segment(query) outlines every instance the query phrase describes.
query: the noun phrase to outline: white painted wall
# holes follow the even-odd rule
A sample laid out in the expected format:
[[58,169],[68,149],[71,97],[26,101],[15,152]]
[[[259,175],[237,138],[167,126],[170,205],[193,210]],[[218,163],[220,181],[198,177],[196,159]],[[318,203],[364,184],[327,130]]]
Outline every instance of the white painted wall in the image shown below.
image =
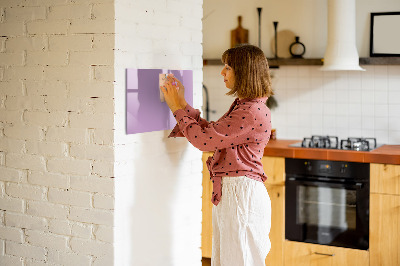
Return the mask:
[[[355,137],[376,137],[378,142],[388,144],[400,144],[400,99],[399,95],[400,81],[400,66],[380,66],[368,65],[365,72],[342,71],[338,72],[321,72],[318,66],[285,66],[272,70],[274,88],[279,107],[272,111],[272,124],[277,130],[277,137],[283,139],[300,139],[313,134],[336,135],[340,138]],[[262,48],[268,57],[273,53],[268,45],[273,37],[272,20],[280,20],[278,29],[290,29],[300,36],[307,48],[306,57],[323,57],[326,45],[326,18],[322,15],[326,10],[326,1],[311,1],[307,0],[297,1],[231,1],[213,1],[205,0],[203,25],[204,41],[204,58],[220,58],[223,51],[230,47],[229,31],[236,27],[236,16],[243,15],[243,27],[250,29],[250,43],[257,45],[258,23],[257,6],[263,6],[262,28],[269,29],[262,32]],[[357,1],[357,47],[361,57],[369,57],[369,12],[400,11],[400,2],[391,0],[379,1],[367,1]],[[217,120],[229,107],[233,99],[224,95],[227,92],[220,75],[221,66],[204,66],[204,83],[208,88],[210,95],[210,109],[217,112],[210,115],[210,120]],[[246,26],[246,18],[254,22],[248,21]]]
[[113,92],[114,62],[113,53],[114,10],[113,1],[99,0],[68,1],[64,0],[27,1],[23,0],[1,0],[0,6],[0,91],[0,265],[112,265],[113,261],[114,176],[113,172],[114,152],[113,145],[114,107]]
[[[273,21],[278,21],[278,31],[291,31],[296,35],[300,37],[300,41],[304,43],[306,47],[306,53],[304,56],[308,58],[320,58],[324,56],[327,38],[327,0],[283,0],[279,1],[269,0],[252,0],[248,1],[234,0],[204,0],[204,16],[203,20],[204,48],[204,58],[220,58],[221,54],[230,46],[230,31],[237,27],[237,16],[242,15],[242,26],[249,30],[249,43],[258,45],[258,15],[257,8],[262,7],[261,20],[261,47],[268,58],[274,55],[273,51],[274,33]],[[357,47],[360,57],[369,57],[369,51],[370,17],[370,12],[377,12],[400,11],[400,2],[397,0],[356,0],[356,39]]]
[[154,1],[140,0],[135,1],[125,0],[115,0],[115,7],[115,113],[114,119],[115,161],[114,169],[116,180],[115,194],[116,198],[115,221],[115,265],[174,265],[201,265],[201,231],[202,153],[189,144],[185,138],[167,139],[170,130],[130,135],[125,134],[126,105],[125,68],[149,68],[192,69],[194,77],[194,107],[200,108],[202,101],[202,0],[158,0]]

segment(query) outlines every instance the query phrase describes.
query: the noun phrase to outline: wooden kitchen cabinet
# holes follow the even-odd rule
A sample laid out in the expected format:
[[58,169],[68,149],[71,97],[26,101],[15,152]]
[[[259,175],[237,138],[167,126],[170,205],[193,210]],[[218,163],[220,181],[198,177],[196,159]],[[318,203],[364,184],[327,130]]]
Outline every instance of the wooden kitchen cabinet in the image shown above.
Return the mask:
[[277,157],[263,156],[262,161],[264,171],[268,177],[265,183],[271,202],[271,228],[269,236],[271,243],[271,249],[266,258],[266,266],[270,266],[283,265],[284,236],[285,234],[285,187],[284,188],[285,180],[285,158],[281,157]]
[[[266,187],[271,200],[272,210],[272,216],[270,238],[272,246],[270,251],[266,259],[266,265],[283,265],[284,221],[284,182],[285,178],[284,171],[284,165],[285,159],[282,157],[263,157],[262,162],[265,172],[268,178],[265,184]],[[213,152],[203,152],[203,183],[202,206],[202,257],[210,258],[212,254],[212,205],[211,201],[212,189],[212,184],[210,181],[210,176],[206,164],[208,157],[212,156]]]
[[370,266],[387,265],[400,265],[400,183],[400,165],[378,164],[370,164],[371,172],[370,176],[371,182],[370,207]]
[[270,266],[283,265],[284,238],[285,233],[284,220],[285,215],[284,210],[285,210],[284,206],[285,190],[284,186],[271,185],[265,184],[271,201],[271,228],[269,236],[271,243],[271,248],[266,258],[266,266]]
[[353,249],[338,247],[304,243],[285,240],[284,244],[285,248],[284,265],[287,266],[335,266],[364,266],[369,265],[369,255],[368,251]]
[[210,175],[206,163],[208,157],[214,154],[211,152],[204,152],[202,156],[203,166],[203,179],[202,184],[203,188],[202,197],[202,228],[201,241],[202,257],[211,258],[212,252],[212,207],[213,205],[211,201],[212,191],[212,183],[210,180]]
[[370,163],[370,189],[371,193],[378,193],[396,195],[400,195],[400,165],[382,164],[378,164]]

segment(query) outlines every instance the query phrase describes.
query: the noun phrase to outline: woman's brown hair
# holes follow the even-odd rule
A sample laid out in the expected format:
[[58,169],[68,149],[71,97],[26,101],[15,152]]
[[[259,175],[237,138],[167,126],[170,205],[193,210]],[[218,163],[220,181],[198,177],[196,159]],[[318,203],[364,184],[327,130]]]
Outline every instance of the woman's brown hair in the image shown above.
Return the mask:
[[268,62],[262,50],[255,46],[246,44],[231,48],[225,51],[222,56],[222,63],[226,64],[233,69],[235,77],[235,83],[234,88],[229,91],[226,95],[233,95],[242,98],[250,98],[252,99],[262,97],[268,97],[273,95],[269,70]]

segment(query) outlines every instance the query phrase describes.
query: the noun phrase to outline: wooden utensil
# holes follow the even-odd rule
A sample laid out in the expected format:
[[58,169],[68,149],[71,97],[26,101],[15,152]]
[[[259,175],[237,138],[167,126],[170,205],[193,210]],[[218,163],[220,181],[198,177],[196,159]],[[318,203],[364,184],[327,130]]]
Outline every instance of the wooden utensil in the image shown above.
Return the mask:
[[240,16],[238,16],[238,26],[236,29],[232,30],[231,31],[231,49],[239,44],[246,43],[248,43],[248,39],[249,31],[241,26],[242,17]]

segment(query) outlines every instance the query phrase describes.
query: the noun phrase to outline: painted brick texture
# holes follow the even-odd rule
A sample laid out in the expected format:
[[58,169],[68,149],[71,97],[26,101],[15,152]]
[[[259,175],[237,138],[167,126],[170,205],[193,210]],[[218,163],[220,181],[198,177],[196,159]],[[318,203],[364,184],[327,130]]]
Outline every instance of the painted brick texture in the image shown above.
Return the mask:
[[114,91],[114,0],[84,0],[80,1],[64,0],[1,0],[0,5],[0,102],[0,265],[112,265],[113,255],[114,179],[113,164],[114,160],[113,137]]

